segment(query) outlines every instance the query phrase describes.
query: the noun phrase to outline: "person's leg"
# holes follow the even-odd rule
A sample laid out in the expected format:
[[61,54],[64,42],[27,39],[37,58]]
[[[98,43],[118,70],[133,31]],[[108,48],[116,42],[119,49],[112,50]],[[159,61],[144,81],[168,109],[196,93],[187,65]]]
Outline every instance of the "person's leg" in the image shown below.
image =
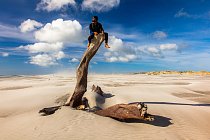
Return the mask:
[[106,48],[110,48],[108,44],[108,33],[105,32],[104,35],[105,33],[105,46]]
[[94,37],[94,34],[91,34],[88,38],[88,42],[91,43],[91,41]]
[[94,34],[91,34],[88,38],[88,46],[86,47],[89,47],[92,39],[94,38]]
[[108,33],[105,32],[104,35],[105,33],[105,43],[108,43]]

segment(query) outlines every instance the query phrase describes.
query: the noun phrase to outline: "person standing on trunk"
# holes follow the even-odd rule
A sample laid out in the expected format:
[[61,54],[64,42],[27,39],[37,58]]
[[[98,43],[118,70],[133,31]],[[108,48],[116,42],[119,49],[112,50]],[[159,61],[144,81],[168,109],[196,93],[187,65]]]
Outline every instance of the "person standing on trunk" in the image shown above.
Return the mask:
[[97,16],[93,16],[92,21],[92,22],[89,26],[90,32],[90,36],[88,38],[88,46],[87,47],[89,48],[91,41],[94,37],[94,35],[99,35],[97,34],[101,33],[105,35],[105,46],[106,48],[110,48],[108,44],[108,33],[104,32],[104,30],[102,24],[98,22],[98,17]]

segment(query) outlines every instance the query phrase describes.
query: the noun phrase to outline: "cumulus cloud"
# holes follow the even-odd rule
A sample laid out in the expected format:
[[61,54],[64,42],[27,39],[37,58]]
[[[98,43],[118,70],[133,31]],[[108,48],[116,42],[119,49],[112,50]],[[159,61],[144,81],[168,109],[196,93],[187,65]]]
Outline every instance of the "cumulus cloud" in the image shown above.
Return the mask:
[[59,42],[55,43],[50,43],[52,44],[48,43],[37,43],[24,46],[20,46],[19,48],[22,48],[29,51],[29,53],[49,53],[58,52],[63,49],[63,43]]
[[120,39],[115,37],[116,36],[110,36],[110,42],[109,44],[111,48],[107,50],[108,51],[104,53],[104,56],[107,62],[128,62],[136,60],[141,58],[142,59],[145,57],[164,58],[166,54],[177,53],[177,50],[179,50],[179,46],[176,44],[172,44],[168,43],[164,44],[153,44],[138,46],[138,44],[133,44],[128,42],[124,42]]
[[44,10],[49,12],[53,11],[57,11],[69,5],[74,5],[76,4],[75,0],[41,0],[41,1],[37,6],[36,10]]
[[118,54],[119,55],[114,54],[113,56],[113,54],[109,55],[105,54],[106,57],[107,55],[106,61],[109,62],[128,62],[132,60],[135,60],[137,58],[136,55],[126,55],[122,56]]
[[52,23],[47,23],[44,27],[39,30],[35,32],[35,36],[36,40],[40,41],[41,42],[46,42],[51,43],[58,42],[73,43],[82,42],[83,40],[82,27],[80,23],[76,20],[72,21],[73,20],[68,20],[64,21],[63,19],[56,19],[58,20],[53,20]]
[[4,57],[8,57],[9,55],[10,54],[6,52],[2,52],[1,54],[0,52],[0,56]]
[[83,10],[87,10],[99,12],[108,11],[115,7],[116,7],[120,4],[120,0],[84,0],[82,4],[82,8]]
[[71,44],[75,44],[82,43],[85,38],[84,38],[81,24],[78,21],[74,20],[70,20],[56,19],[58,20],[54,20],[50,23],[45,24],[43,27],[35,31],[34,32],[34,37],[38,42],[36,43],[18,47],[18,49],[27,50],[31,56],[30,59],[29,63],[41,66],[48,66],[58,64],[58,60],[65,58],[65,54],[63,51],[65,46]]
[[75,63],[80,61],[76,58],[73,58],[69,61]]
[[32,64],[33,64],[46,67],[47,66],[56,65],[58,64],[58,60],[59,60],[65,57],[65,56],[64,52],[60,51],[59,52],[51,54],[46,53],[34,55],[30,57],[30,59],[29,63]]
[[26,33],[24,32],[29,32],[35,30],[35,29],[43,26],[43,24],[34,20],[28,19],[29,20],[25,20],[24,23],[23,21],[19,27],[21,31],[21,32]]
[[[120,0],[83,0],[83,3],[82,1],[81,6],[82,10],[86,10],[94,12],[101,12],[108,11],[115,7],[116,7],[120,4]],[[67,8],[69,6],[77,7],[77,4],[75,0],[41,0],[41,2],[37,4],[36,10],[41,10],[49,12],[54,11],[59,11],[59,10]]]
[[119,61],[117,57],[113,56],[111,56],[111,55],[107,57],[106,60],[108,62],[114,62]]
[[161,50],[177,50],[178,48],[177,44],[161,44],[160,47]]
[[146,48],[147,52],[151,55],[155,57],[159,57],[159,58],[163,57],[161,50],[155,47],[150,47]]
[[123,41],[120,39],[115,37],[115,36],[111,36],[109,37],[110,43],[109,43],[111,47],[109,50],[112,51],[116,51],[122,49],[123,49]]
[[158,39],[158,40],[167,38],[167,34],[165,32],[161,31],[156,31],[152,34],[153,38]]
[[41,66],[47,66],[54,65],[58,64],[56,63],[54,58],[51,56],[47,54],[39,54],[35,56],[32,56],[30,60],[30,64],[33,64]]
[[107,51],[109,52],[105,52],[104,55],[106,57],[106,61],[111,62],[128,62],[136,59],[139,56],[137,56],[135,51],[134,48],[130,47],[126,44],[120,39],[115,37],[116,36],[110,36],[110,42],[109,44],[111,48]]
[[19,49],[23,49],[28,50],[28,51],[31,55],[29,63],[41,66],[47,66],[54,65],[58,64],[57,61],[65,57],[65,55],[63,51],[62,52],[63,47],[63,43],[59,42],[55,43],[37,43],[29,45],[24,46],[20,46]]
[[152,53],[159,53],[161,51],[159,50],[155,47],[150,47],[146,49],[148,50],[148,51]]
[[167,53],[170,53],[167,51],[171,51],[172,53],[174,52],[178,52],[179,48],[180,47],[176,44],[169,44],[165,43],[167,44],[152,45],[140,46],[137,48],[138,52],[138,53],[142,53],[142,54],[150,56],[159,58],[163,58],[166,56],[163,56]]
[[65,57],[65,53],[62,51],[57,52],[59,53],[54,54],[54,57],[58,60],[59,60]]

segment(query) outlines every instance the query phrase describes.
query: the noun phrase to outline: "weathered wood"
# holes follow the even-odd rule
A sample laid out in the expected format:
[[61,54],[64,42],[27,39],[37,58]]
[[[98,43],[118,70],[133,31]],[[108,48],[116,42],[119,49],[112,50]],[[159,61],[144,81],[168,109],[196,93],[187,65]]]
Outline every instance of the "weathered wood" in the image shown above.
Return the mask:
[[92,87],[92,91],[102,96],[104,96],[103,93],[104,93],[101,88],[101,87],[93,85]]
[[144,103],[138,102],[140,103],[123,104],[118,104],[105,109],[101,110],[95,112],[96,114],[101,116],[114,118],[120,120],[136,119],[143,120],[153,121],[154,119],[152,115],[147,114],[147,107]]
[[87,89],[87,83],[88,67],[89,63],[92,58],[96,53],[103,42],[105,38],[104,34],[98,34],[98,35],[94,37],[90,46],[86,51],[83,56],[77,69],[76,76],[77,74],[77,81],[75,89],[73,94],[72,97],[69,98],[65,105],[69,105],[71,107],[75,108],[82,104],[82,98]]
[[55,113],[55,111],[58,111],[56,110],[61,109],[61,106],[56,106],[52,107],[44,108],[38,112],[44,116],[50,115]]

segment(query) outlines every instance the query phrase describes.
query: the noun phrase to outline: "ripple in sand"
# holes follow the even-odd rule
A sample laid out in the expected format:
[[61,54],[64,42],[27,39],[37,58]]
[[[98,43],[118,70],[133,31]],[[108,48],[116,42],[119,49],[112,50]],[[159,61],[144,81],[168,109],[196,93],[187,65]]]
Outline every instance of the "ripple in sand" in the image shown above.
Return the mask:
[[71,94],[66,94],[56,99],[55,103],[60,105],[64,105],[67,101],[70,95]]
[[177,97],[182,98],[189,100],[194,101],[201,103],[210,104],[210,91],[194,91],[194,93],[175,93],[171,94]]
[[11,87],[1,88],[0,90],[15,90],[29,88],[33,86],[13,86],[15,87]]
[[104,86],[111,87],[116,87],[127,86],[122,84],[116,83],[112,84],[104,84]]
[[177,82],[165,83],[161,83],[153,82],[155,83],[151,82],[150,83],[144,82],[146,83],[142,82],[125,82],[123,83],[116,83],[108,84],[104,84],[104,86],[111,87],[117,87],[126,86],[130,85],[128,86],[135,85],[141,85],[139,84],[146,85],[189,85],[192,83],[184,82]]

